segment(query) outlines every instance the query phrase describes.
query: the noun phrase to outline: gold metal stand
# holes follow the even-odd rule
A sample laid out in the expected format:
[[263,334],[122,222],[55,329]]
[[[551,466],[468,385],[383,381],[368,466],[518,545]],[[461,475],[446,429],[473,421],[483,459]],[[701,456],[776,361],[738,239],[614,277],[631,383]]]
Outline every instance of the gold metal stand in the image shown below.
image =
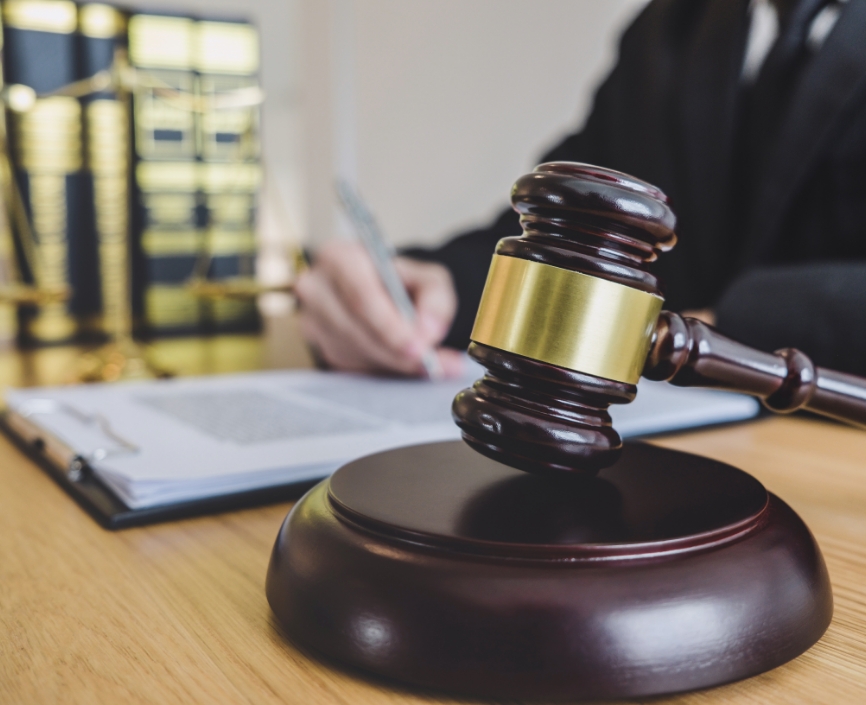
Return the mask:
[[244,277],[235,278],[216,281],[205,279],[197,279],[189,281],[186,286],[187,290],[197,297],[213,299],[226,298],[246,299],[253,298],[266,293],[278,293],[293,294],[294,288],[292,284],[269,285],[262,284],[253,279]]
[[[268,284],[258,281],[252,274],[219,280],[212,280],[207,277],[211,264],[213,252],[206,237],[197,259],[193,275],[185,284],[186,290],[198,298],[214,300],[221,299],[251,299],[270,293],[294,295],[294,285],[293,281],[276,284]],[[273,201],[276,216],[282,231],[289,234],[288,242],[284,240],[285,254],[290,263],[294,279],[310,266],[282,200],[277,196]],[[265,163],[266,178],[273,185],[276,181]]]
[[[147,86],[166,99],[190,111],[199,112],[215,109],[234,109],[259,105],[265,97],[260,88],[252,87],[205,99],[178,91],[145,72],[131,68],[124,49],[118,49],[112,68],[43,95],[24,85],[0,86],[0,183],[9,224],[19,232],[18,243],[36,284],[25,283],[17,267],[10,282],[0,282],[0,304],[47,304],[67,301],[71,293],[68,288],[47,287],[43,284],[40,256],[14,176],[6,147],[6,108],[15,113],[25,113],[32,110],[38,98],[60,96],[80,98],[103,91],[113,91],[117,97],[110,100],[98,100],[88,104],[85,122],[87,126],[88,162],[95,178],[96,199],[129,199],[129,161],[132,157],[128,115],[132,90],[137,86]],[[67,382],[98,382],[171,377],[173,373],[148,360],[146,348],[134,340],[132,334],[132,269],[128,222],[125,217],[106,224],[98,223],[103,303],[103,329],[111,341],[80,357],[67,378]],[[204,276],[194,276],[187,286],[198,296],[205,298],[252,298],[270,291],[291,292],[291,286],[261,286],[252,276],[221,282],[210,281]],[[117,139],[119,129],[126,135],[126,148],[117,159],[105,160],[106,149],[99,150],[99,139]],[[210,248],[203,248],[198,267],[205,273],[210,263]],[[8,247],[10,263],[15,265],[10,226]],[[128,213],[128,207],[114,211]],[[120,191],[117,187],[122,179],[124,186]]]
[[112,341],[91,352],[83,354],[77,362],[70,382],[109,382],[144,379],[167,378],[174,376],[172,371],[156,367],[147,357],[144,348],[130,337],[124,337]]
[[[114,203],[112,208],[97,208],[97,227],[102,275],[103,330],[109,337],[109,342],[82,356],[78,361],[70,382],[107,382],[172,377],[173,373],[154,364],[147,356],[146,348],[133,339],[132,290],[132,263],[128,220],[130,192],[129,171],[132,149],[129,128],[130,91],[126,81],[121,79],[129,68],[125,50],[119,49],[115,55],[112,74],[113,79],[108,87],[115,92],[116,98],[92,101],[86,108],[85,121],[87,132],[87,164],[94,178],[94,193],[97,204]],[[120,210],[115,205],[120,198],[126,201]],[[104,217],[109,210],[114,217]],[[115,148],[122,143],[123,149]]]
[[70,293],[68,287],[56,288],[41,288],[31,285],[19,283],[10,283],[0,287],[0,303],[7,304],[33,304],[54,303],[68,300]]

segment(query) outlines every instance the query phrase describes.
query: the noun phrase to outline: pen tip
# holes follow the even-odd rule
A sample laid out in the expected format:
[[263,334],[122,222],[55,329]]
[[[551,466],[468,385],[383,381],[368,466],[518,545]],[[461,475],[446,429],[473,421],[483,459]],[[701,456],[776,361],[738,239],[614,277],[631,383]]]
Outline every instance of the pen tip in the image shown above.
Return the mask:
[[423,356],[423,364],[427,378],[434,381],[442,379],[444,377],[444,373],[438,357],[434,350],[430,350]]

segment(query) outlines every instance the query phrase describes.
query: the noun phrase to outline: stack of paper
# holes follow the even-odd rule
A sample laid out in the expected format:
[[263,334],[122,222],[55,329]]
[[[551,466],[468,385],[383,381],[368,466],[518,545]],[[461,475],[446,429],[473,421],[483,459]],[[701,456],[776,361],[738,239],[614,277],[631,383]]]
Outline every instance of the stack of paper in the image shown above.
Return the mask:
[[[392,447],[460,438],[459,430],[450,417],[452,397],[484,373],[472,362],[464,379],[441,381],[387,379],[312,371],[281,371],[139,383],[17,390],[7,392],[7,405],[87,460],[97,475],[129,508],[142,508],[324,477],[351,459]],[[738,395],[700,390],[689,390],[643,381],[635,403],[611,408],[615,427],[626,437],[749,418],[758,412],[757,401]]]

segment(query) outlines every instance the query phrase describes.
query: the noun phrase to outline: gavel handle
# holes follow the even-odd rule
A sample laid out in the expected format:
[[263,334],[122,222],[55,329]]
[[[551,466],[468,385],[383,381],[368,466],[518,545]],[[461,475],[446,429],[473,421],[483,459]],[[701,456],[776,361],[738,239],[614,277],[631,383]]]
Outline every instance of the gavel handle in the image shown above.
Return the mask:
[[727,338],[697,319],[685,318],[664,310],[660,315],[643,372],[644,378],[669,382],[675,385],[709,387],[745,393],[759,397],[767,408],[777,412],[787,413],[802,409],[861,426],[866,428],[866,379],[814,366],[809,357],[794,348],[782,349],[772,354],[759,351]]

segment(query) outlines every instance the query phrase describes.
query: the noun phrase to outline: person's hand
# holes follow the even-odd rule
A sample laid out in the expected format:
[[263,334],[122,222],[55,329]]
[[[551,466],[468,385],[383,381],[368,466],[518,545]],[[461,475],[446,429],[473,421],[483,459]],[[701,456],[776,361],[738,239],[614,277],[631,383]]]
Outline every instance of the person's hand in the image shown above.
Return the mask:
[[452,377],[462,372],[463,356],[457,351],[438,347],[448,332],[456,311],[457,297],[449,272],[444,266],[398,257],[395,261],[396,268],[416,308],[416,321],[410,324],[400,313],[388,294],[371,260],[362,246],[357,243],[335,241],[327,244],[318,251],[313,267],[300,275],[295,285],[295,292],[300,305],[300,321],[302,333],[324,362],[331,368],[350,371],[424,375],[422,357],[434,349],[444,374]]
[[680,314],[684,317],[694,318],[712,326],[716,326],[716,317],[715,312],[711,309],[697,309],[684,311]]

